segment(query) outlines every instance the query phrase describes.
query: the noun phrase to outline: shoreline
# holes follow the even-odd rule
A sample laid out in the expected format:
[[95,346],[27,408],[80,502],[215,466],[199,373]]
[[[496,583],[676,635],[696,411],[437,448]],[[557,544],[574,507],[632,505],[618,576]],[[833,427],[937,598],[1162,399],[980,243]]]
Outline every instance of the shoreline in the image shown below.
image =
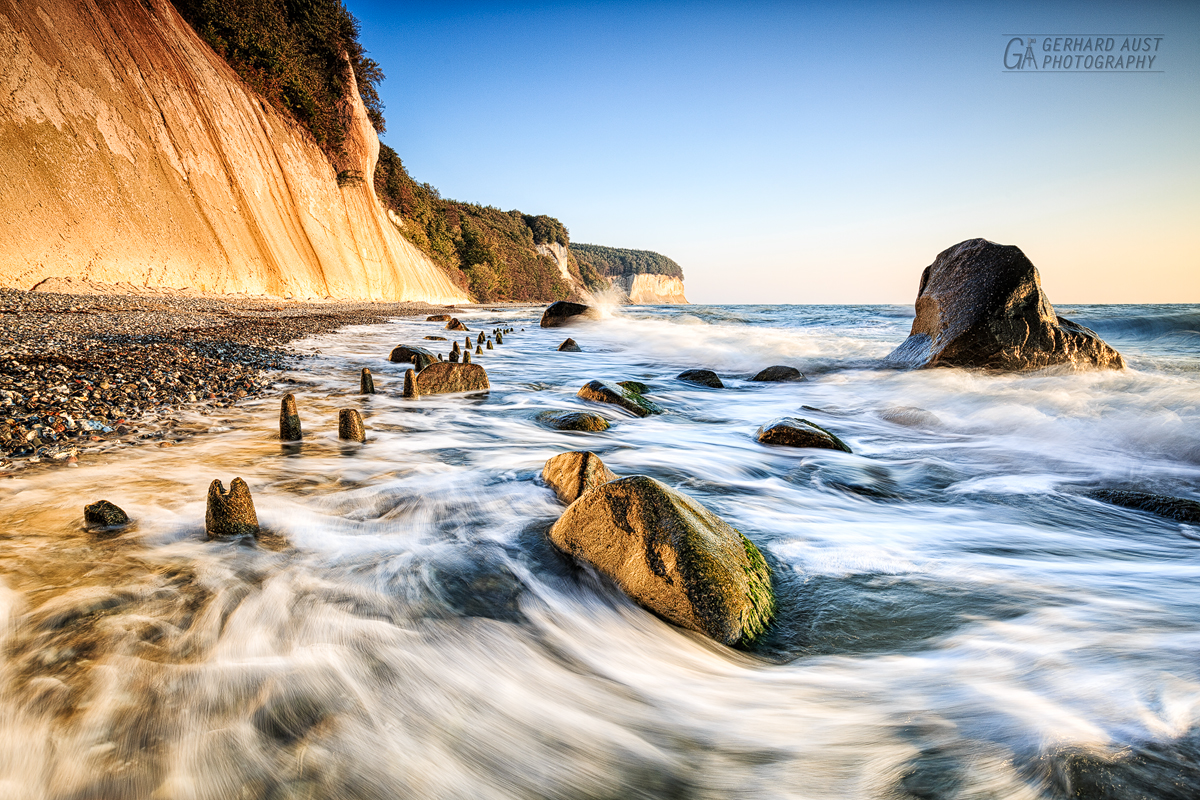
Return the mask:
[[49,463],[76,464],[81,456],[132,444],[172,445],[169,423],[151,418],[183,408],[228,407],[244,398],[263,395],[275,381],[268,375],[303,357],[288,345],[305,336],[331,332],[348,325],[382,323],[389,319],[461,311],[464,307],[415,302],[293,301],[262,297],[197,295],[178,292],[68,294],[0,288],[0,474],[9,474],[28,466]]

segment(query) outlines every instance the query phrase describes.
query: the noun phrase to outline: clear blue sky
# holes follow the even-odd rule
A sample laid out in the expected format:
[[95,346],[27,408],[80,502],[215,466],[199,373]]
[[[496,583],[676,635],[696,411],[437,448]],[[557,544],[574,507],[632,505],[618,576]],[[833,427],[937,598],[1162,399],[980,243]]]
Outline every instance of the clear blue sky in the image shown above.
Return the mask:
[[[381,88],[389,127],[382,139],[398,151],[414,178],[434,184],[445,197],[559,217],[575,241],[657,250],[681,263],[692,302],[912,302],[921,270],[941,249],[976,235],[1021,247],[1038,266],[1052,302],[1200,302],[1200,3],[1051,4],[759,3],[406,3],[346,0],[362,24],[362,42],[389,76]],[[1008,35],[1074,34],[1161,34],[1156,74],[1007,73],[1002,64]]]

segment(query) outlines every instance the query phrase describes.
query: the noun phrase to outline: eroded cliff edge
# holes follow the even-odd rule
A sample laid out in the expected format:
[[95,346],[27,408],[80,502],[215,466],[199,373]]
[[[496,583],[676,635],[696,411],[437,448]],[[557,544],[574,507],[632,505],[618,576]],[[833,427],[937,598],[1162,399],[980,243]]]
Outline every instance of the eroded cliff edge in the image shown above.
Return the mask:
[[194,33],[167,0],[0,0],[0,194],[0,285],[28,288],[50,276],[70,276],[102,281],[293,297],[457,302],[469,299],[441,270],[399,233],[376,199],[372,177],[380,145],[354,86],[344,109],[350,120],[342,182],[322,151],[300,125],[261,101]]

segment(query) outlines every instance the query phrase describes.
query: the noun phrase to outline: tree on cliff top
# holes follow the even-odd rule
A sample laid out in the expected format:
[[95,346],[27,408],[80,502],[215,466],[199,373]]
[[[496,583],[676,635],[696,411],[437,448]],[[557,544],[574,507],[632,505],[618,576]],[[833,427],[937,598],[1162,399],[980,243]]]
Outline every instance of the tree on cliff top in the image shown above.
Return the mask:
[[253,88],[276,107],[291,114],[309,130],[323,150],[334,160],[342,151],[346,130],[337,104],[346,96],[350,84],[345,59],[349,58],[367,112],[377,132],[385,129],[382,104],[376,86],[384,77],[379,64],[368,57],[359,41],[360,25],[340,0],[171,0],[191,27]]

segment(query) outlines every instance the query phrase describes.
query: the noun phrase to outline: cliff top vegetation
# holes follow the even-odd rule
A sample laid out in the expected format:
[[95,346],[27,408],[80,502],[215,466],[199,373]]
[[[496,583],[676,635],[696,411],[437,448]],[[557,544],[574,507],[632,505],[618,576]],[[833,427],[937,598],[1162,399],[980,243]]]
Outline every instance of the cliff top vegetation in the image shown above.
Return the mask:
[[655,274],[683,278],[683,271],[679,264],[671,259],[656,252],[603,246],[590,244],[571,244],[570,249],[582,271],[587,270],[608,278],[640,274]]

